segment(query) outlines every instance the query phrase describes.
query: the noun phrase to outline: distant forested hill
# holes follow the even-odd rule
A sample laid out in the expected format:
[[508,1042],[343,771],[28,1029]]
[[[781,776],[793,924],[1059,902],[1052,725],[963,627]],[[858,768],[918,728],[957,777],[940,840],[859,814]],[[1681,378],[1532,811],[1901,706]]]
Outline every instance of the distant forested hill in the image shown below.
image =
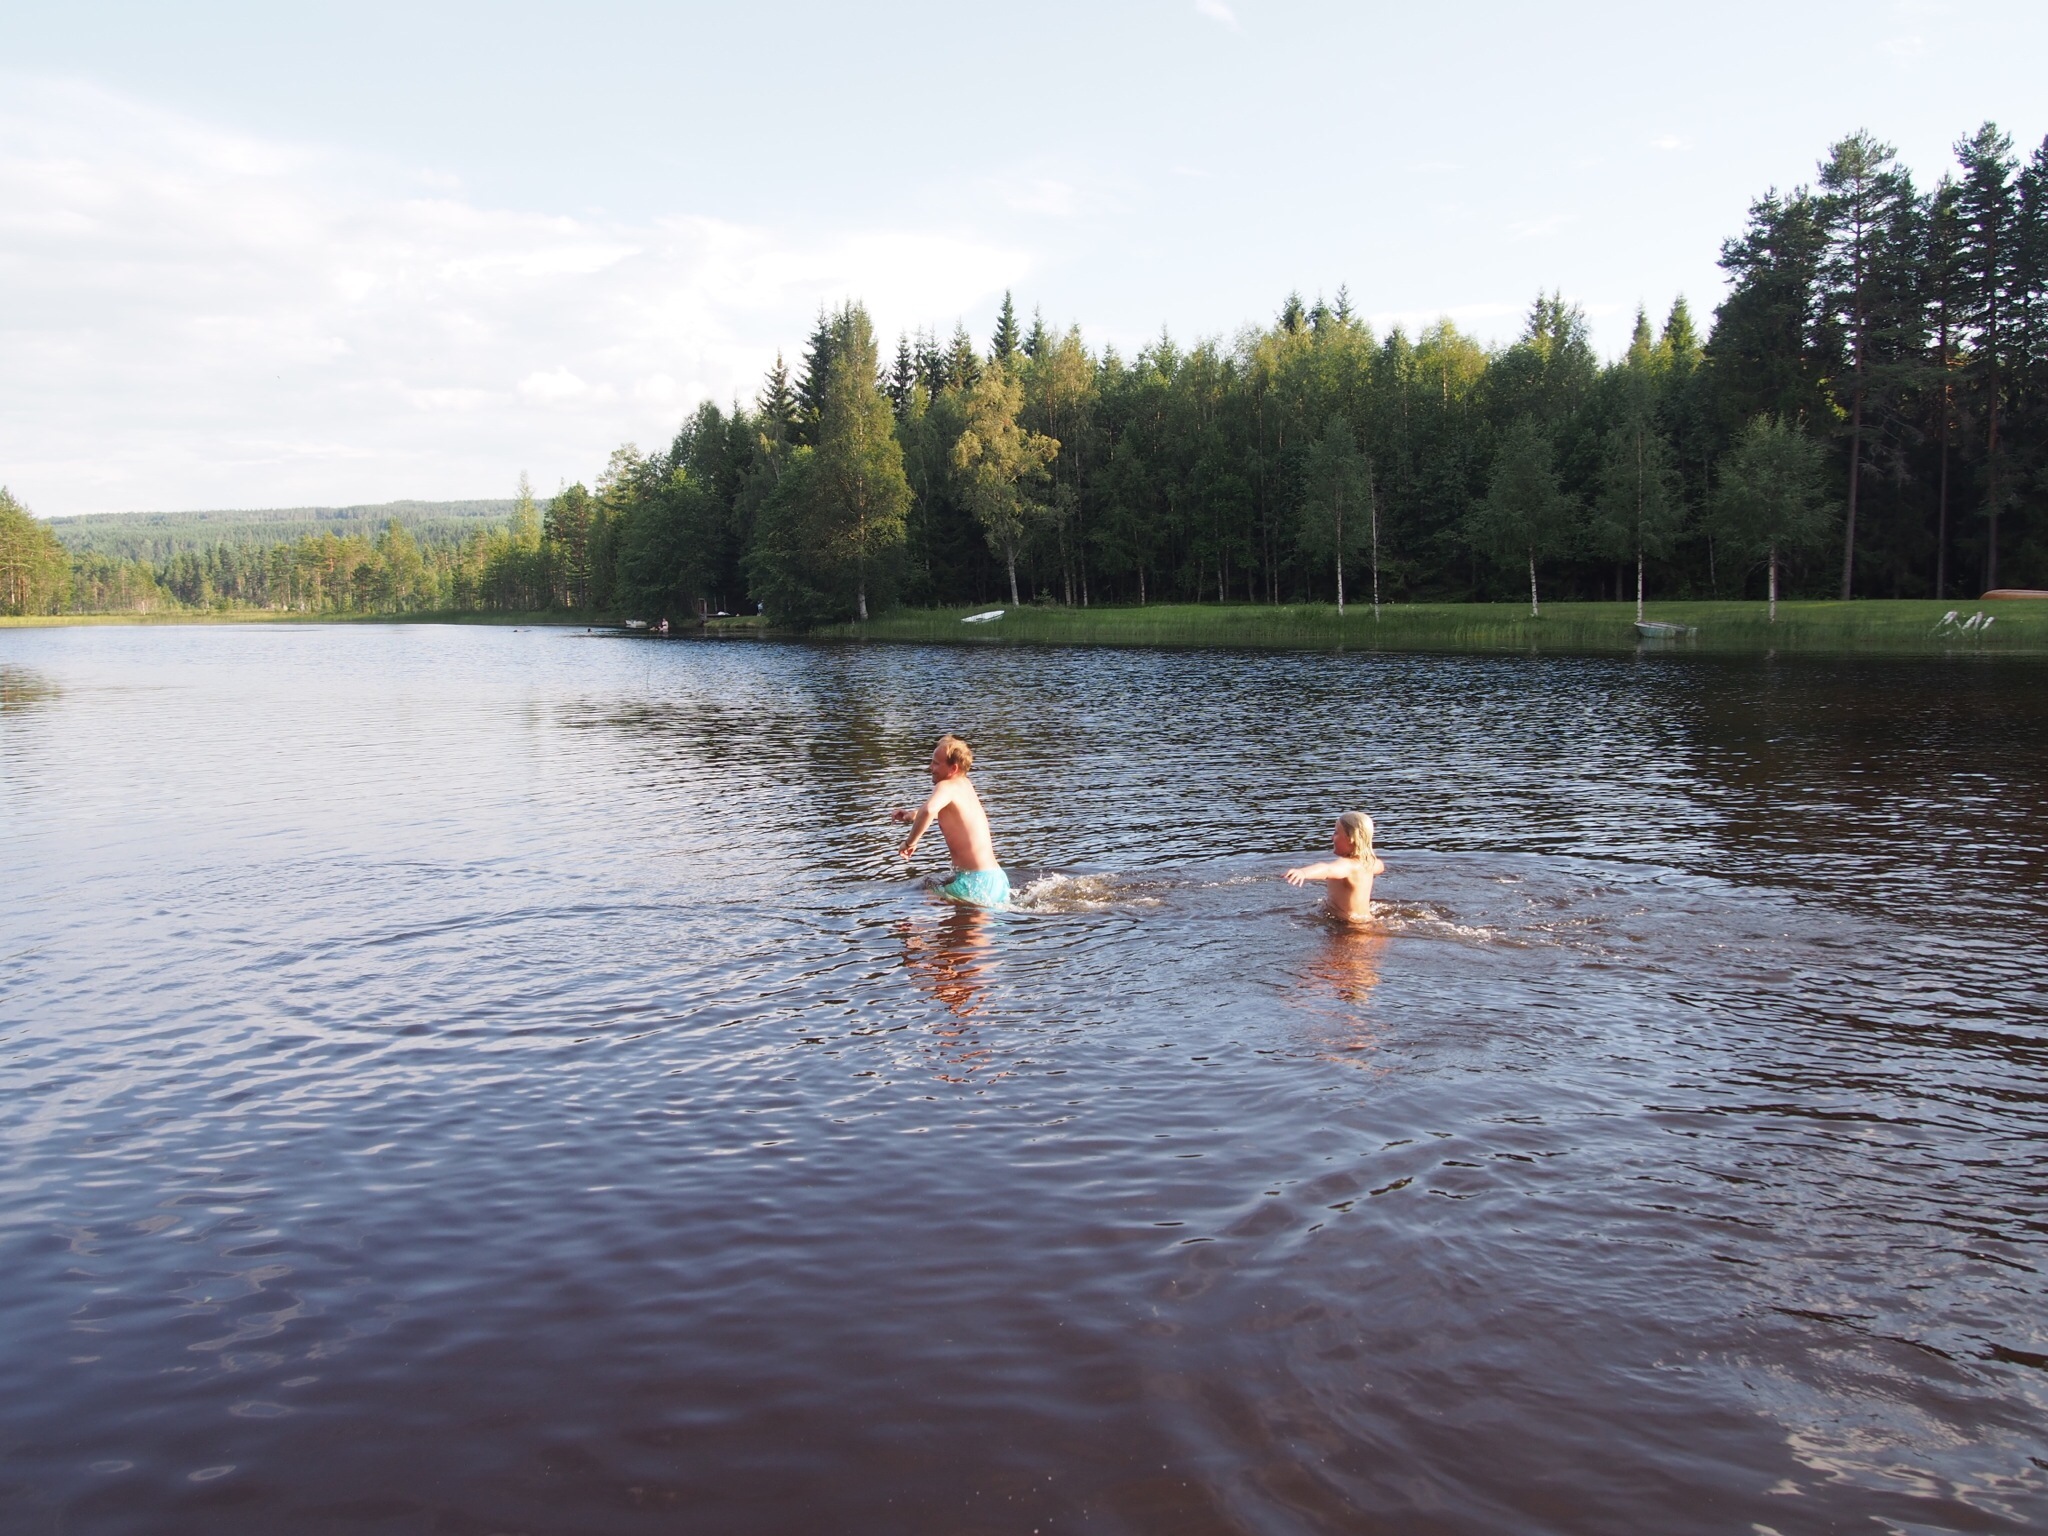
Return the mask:
[[48,519],[48,526],[70,551],[160,563],[176,555],[220,546],[265,547],[323,535],[375,537],[395,518],[423,546],[454,545],[478,531],[509,523],[516,502],[509,498],[437,502],[407,500],[375,505],[270,509],[95,514]]

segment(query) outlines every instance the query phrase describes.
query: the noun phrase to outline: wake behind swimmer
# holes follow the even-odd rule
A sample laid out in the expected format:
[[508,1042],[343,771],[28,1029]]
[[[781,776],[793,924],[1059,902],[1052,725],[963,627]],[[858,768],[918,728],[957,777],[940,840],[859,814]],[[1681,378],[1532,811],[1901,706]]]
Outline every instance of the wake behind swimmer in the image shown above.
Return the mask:
[[[949,899],[974,906],[999,907],[1012,903],[1011,883],[994,852],[987,814],[969,776],[974,762],[973,749],[962,737],[948,731],[936,743],[928,768],[934,788],[918,811],[892,809],[891,822],[911,825],[911,832],[897,853],[908,862],[925,832],[936,820],[947,843],[953,872],[937,889]],[[1354,811],[1340,815],[1333,833],[1333,859],[1289,869],[1283,877],[1298,888],[1313,879],[1325,882],[1325,907],[1332,916],[1350,925],[1370,921],[1373,879],[1386,868],[1373,852],[1374,823],[1366,813]]]

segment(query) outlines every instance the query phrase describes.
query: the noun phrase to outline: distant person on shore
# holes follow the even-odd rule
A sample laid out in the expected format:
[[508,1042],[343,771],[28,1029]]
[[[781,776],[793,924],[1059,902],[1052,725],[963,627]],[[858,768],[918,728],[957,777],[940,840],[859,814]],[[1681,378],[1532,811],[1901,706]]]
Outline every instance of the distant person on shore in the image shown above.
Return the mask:
[[1010,899],[1010,882],[994,855],[987,817],[969,776],[973,763],[973,750],[960,738],[950,733],[939,738],[928,767],[934,790],[919,810],[895,809],[891,814],[892,822],[911,824],[910,835],[898,852],[907,862],[922,837],[936,819],[950,851],[953,873],[938,889],[948,899],[979,906],[1004,906]]
[[1371,894],[1374,877],[1385,869],[1373,851],[1374,825],[1370,817],[1361,812],[1345,812],[1337,821],[1333,835],[1333,858],[1324,862],[1287,869],[1283,877],[1297,888],[1315,879],[1325,882],[1325,908],[1331,916],[1350,924],[1366,923],[1371,917]]

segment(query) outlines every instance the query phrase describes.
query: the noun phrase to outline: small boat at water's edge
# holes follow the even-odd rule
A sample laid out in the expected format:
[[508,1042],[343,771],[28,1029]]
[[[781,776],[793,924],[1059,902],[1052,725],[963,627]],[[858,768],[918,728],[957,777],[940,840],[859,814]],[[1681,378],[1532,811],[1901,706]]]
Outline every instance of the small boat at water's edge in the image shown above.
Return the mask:
[[1657,621],[1638,621],[1633,625],[1641,638],[1648,639],[1672,639],[1687,636],[1696,632],[1694,628],[1681,624]]

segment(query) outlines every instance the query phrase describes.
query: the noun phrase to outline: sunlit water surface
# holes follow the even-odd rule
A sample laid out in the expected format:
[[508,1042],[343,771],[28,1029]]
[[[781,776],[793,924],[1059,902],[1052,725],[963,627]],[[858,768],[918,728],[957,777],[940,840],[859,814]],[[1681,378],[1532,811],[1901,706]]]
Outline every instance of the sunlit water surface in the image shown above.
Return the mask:
[[[419,626],[0,632],[0,1526],[10,1532],[1621,1532],[2024,1530],[2048,1525],[2048,1106],[2044,1106],[2048,670],[2011,666],[823,647]],[[939,904],[892,858],[888,806],[913,801],[933,736],[962,729],[1027,910],[975,916]],[[1279,876],[1354,806],[1380,823],[1382,931],[1334,933]]]

